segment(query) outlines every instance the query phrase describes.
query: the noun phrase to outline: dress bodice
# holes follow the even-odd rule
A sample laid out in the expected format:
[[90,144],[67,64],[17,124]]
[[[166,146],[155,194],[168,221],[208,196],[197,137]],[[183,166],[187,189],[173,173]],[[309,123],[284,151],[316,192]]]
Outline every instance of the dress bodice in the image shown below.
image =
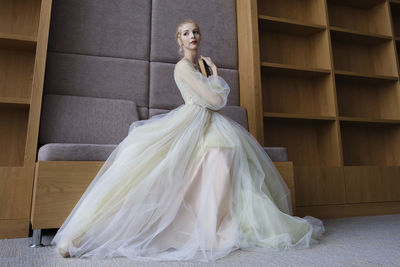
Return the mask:
[[207,78],[205,77],[186,60],[181,60],[175,65],[174,74],[174,78],[177,85],[186,104],[194,104],[214,110],[218,110],[225,106],[227,102],[227,98],[230,90],[229,86],[223,78],[219,76],[213,75]]

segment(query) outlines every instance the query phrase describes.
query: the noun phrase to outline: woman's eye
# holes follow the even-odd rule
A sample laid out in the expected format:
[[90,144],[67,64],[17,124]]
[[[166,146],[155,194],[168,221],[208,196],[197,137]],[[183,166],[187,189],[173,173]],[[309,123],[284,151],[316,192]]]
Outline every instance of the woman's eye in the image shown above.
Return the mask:
[[186,36],[188,34],[186,32],[182,35]]

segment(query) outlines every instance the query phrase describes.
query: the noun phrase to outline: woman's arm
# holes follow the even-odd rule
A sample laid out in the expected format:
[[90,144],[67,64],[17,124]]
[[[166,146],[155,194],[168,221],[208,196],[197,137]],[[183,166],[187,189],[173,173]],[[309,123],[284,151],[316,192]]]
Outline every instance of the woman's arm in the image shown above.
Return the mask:
[[203,99],[209,104],[211,109],[220,109],[226,104],[227,96],[229,92],[229,87],[224,80],[220,77],[214,74],[208,78],[203,77],[200,72],[195,71],[191,67],[183,64],[183,62],[177,65],[177,73],[181,79],[187,83],[195,92],[199,96]]

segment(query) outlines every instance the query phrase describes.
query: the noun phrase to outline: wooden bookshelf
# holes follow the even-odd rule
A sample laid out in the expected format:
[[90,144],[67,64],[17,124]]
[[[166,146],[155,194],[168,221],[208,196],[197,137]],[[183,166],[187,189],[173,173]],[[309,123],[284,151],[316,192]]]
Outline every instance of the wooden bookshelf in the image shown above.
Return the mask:
[[[400,213],[400,103],[399,70],[400,30],[400,1],[386,0],[236,0],[241,9],[238,13],[238,23],[244,21],[248,31],[246,39],[241,38],[242,28],[238,27],[239,45],[239,71],[242,64],[259,65],[259,71],[255,67],[252,74],[239,72],[241,85],[251,86],[255,91],[241,90],[241,105],[251,110],[250,129],[259,142],[267,146],[283,146],[287,148],[289,160],[294,162],[296,197],[296,209],[299,216],[312,215],[322,218]],[[260,95],[262,100],[255,106],[246,104],[258,102]]]
[[34,167],[36,156],[40,109],[44,75],[44,68],[46,57],[51,4],[51,0],[5,0],[0,2],[0,193],[0,238],[27,237],[29,229],[29,221],[33,181]]

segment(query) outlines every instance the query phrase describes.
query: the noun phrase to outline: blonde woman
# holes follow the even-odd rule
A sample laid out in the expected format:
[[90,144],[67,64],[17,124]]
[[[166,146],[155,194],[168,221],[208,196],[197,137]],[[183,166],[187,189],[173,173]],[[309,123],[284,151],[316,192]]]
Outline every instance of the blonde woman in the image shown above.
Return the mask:
[[197,68],[198,50],[202,37],[198,24],[190,19],[178,24],[176,36],[182,58],[175,66],[174,77],[185,103],[166,114],[155,116],[148,120],[133,123],[127,136],[111,154],[52,241],[62,256],[101,258],[123,256],[136,260],[188,260],[211,261],[222,257],[237,249],[255,250],[284,249],[295,247],[309,247],[310,243],[317,243],[324,230],[322,221],[310,216],[302,218],[291,215],[290,191],[268,156],[254,138],[239,124],[217,112],[226,105],[230,87],[218,74],[218,69],[210,58],[201,56],[211,68],[213,74],[206,79]]

